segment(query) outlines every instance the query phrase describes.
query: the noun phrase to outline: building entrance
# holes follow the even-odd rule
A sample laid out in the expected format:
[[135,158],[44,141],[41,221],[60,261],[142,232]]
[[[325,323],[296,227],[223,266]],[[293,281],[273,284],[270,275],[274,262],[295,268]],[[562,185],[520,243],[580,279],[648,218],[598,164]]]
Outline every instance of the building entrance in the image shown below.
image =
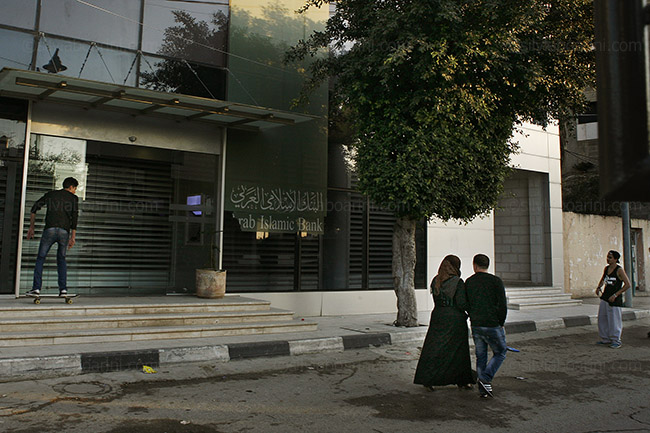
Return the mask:
[[[71,292],[94,295],[135,295],[194,292],[194,268],[211,266],[211,241],[216,225],[217,156],[180,151],[33,134],[30,146],[26,196],[26,231],[31,204],[50,189],[60,189],[63,178],[73,176],[80,181],[78,192],[80,211],[76,244],[68,253],[68,287]],[[36,240],[25,242],[22,250],[21,291],[29,290],[45,209],[37,215]],[[52,251],[43,270],[43,289],[55,291],[57,287],[56,261]]]
[[497,208],[494,213],[495,259],[495,272],[506,282],[513,286],[544,285],[551,283],[551,255],[550,244],[548,174],[517,170],[504,182],[504,191],[498,202]]

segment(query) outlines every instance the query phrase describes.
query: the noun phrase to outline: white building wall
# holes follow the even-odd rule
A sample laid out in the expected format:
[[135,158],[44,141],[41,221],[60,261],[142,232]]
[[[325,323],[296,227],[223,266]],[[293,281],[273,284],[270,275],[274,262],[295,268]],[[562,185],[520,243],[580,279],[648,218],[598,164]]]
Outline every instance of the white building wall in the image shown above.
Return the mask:
[[[550,257],[547,262],[551,267],[551,279],[553,287],[562,287],[564,281],[562,211],[559,127],[553,124],[545,129],[538,126],[526,124],[522,127],[520,132],[515,132],[514,139],[519,143],[520,151],[512,157],[512,166],[518,169],[548,174],[549,201],[550,207],[549,221],[550,235]],[[464,278],[472,274],[472,257],[479,252],[489,256],[491,260],[490,272],[494,272],[495,243],[494,216],[492,212],[489,216],[477,219],[466,225],[450,222],[445,223],[435,220],[429,221],[427,250],[428,258],[427,268],[428,282],[436,275],[440,261],[448,254],[454,254],[460,257],[462,264],[461,270]],[[428,306],[419,305],[421,311],[431,307],[432,302],[428,301]]]

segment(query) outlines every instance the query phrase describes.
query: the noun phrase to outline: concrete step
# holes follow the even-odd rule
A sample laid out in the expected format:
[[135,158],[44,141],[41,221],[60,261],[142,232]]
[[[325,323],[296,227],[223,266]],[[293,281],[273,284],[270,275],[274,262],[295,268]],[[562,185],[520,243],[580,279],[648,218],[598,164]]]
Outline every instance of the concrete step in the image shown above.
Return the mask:
[[553,308],[569,306],[575,306],[582,305],[582,300],[576,299],[563,299],[559,300],[532,301],[510,302],[508,304],[508,309],[519,310],[533,309],[546,308]]
[[176,313],[182,314],[201,313],[209,313],[233,311],[270,311],[270,302],[235,296],[231,298],[227,297],[219,300],[194,300],[186,302],[154,303],[150,304],[132,303],[116,303],[98,304],[96,300],[91,298],[93,303],[85,303],[83,297],[75,298],[73,304],[69,305],[65,304],[63,299],[53,298],[43,298],[40,305],[34,305],[30,298],[19,298],[14,305],[0,307],[0,318],[4,319],[11,318],[53,317],[92,316],[107,316]]
[[288,332],[306,332],[316,330],[317,324],[293,320],[293,313],[285,310],[271,309],[270,302],[234,295],[229,295],[221,299],[202,299],[194,297],[128,298],[108,298],[78,297],[72,305],[65,304],[62,298],[43,298],[38,305],[33,304],[32,299],[17,299],[13,302],[3,304],[0,310],[0,347],[28,345],[43,345],[171,339],[179,339]]
[[559,301],[564,300],[571,300],[571,294],[530,294],[528,295],[521,295],[513,296],[507,295],[507,301],[510,303],[525,302],[538,301],[555,300]]
[[298,321],[290,322],[268,322],[188,326],[149,327],[81,330],[76,329],[60,331],[52,330],[46,330],[35,332],[3,332],[0,338],[0,347],[70,344],[153,340],[199,338],[259,334],[316,331],[317,323]]
[[546,287],[514,287],[506,289],[506,295],[509,309],[517,310],[559,307],[581,305],[583,301],[571,299],[571,294],[565,293],[562,288]]
[[50,331],[59,330],[90,329],[130,328],[141,327],[155,327],[222,324],[288,321],[293,320],[293,313],[285,310],[272,309],[268,311],[246,311],[234,312],[230,311],[209,313],[187,313],[115,315],[100,316],[96,315],[55,317],[49,316],[24,317],[0,320],[0,328],[3,332],[27,332],[38,331],[46,329]]
[[563,288],[543,287],[537,287],[535,288],[506,288],[506,296],[518,296],[533,295],[540,294],[538,295],[555,294],[564,294]]

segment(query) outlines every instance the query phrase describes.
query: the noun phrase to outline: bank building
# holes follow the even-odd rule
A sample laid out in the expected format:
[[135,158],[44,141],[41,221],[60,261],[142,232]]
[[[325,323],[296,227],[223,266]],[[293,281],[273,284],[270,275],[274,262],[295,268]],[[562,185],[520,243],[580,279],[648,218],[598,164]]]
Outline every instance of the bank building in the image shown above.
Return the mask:
[[[296,15],[304,0],[213,0],[197,2],[156,0],[5,0],[0,3],[0,297],[20,296],[30,289],[44,211],[37,214],[37,240],[26,240],[31,205],[46,191],[60,189],[63,178],[77,177],[80,211],[76,245],[68,253],[68,290],[86,296],[108,297],[194,295],[197,268],[214,267],[227,270],[227,293],[262,299],[305,316],[396,312],[391,270],[394,215],[359,194],[342,145],[328,135],[327,85],[313,93],[308,106],[293,106],[303,83],[302,65],[283,64],[285,50],[314,30],[323,29],[331,11],[325,7]],[[522,150],[513,157],[514,170],[496,211],[467,225],[431,220],[418,225],[416,283],[419,309],[431,309],[432,303],[427,287],[443,256],[454,253],[462,258],[464,276],[470,275],[472,255],[483,252],[494,260],[490,268],[511,286],[561,287],[563,280],[562,228],[559,129],[525,125],[515,134]],[[44,290],[57,291],[55,252],[50,252],[44,271]]]

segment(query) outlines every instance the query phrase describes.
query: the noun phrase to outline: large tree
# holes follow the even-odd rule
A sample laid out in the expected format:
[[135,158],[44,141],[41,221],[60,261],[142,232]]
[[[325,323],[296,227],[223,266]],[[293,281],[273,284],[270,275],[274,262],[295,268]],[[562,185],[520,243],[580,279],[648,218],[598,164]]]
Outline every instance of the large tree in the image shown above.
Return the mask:
[[[517,146],[512,134],[517,125],[527,121],[545,125],[553,119],[562,119],[584,104],[583,89],[594,83],[595,71],[592,49],[593,34],[591,0],[339,0],[324,32],[315,32],[288,52],[288,61],[304,58],[329,47],[333,54],[312,64],[307,89],[335,76],[335,104],[350,113],[355,137],[355,169],[359,177],[359,188],[377,204],[395,209],[397,220],[393,240],[393,274],[398,306],[397,326],[417,326],[417,317],[414,284],[416,221],[430,217],[467,222],[492,210],[502,190],[502,184],[509,171],[510,156]],[[305,8],[324,6],[326,0],[308,0]]]

